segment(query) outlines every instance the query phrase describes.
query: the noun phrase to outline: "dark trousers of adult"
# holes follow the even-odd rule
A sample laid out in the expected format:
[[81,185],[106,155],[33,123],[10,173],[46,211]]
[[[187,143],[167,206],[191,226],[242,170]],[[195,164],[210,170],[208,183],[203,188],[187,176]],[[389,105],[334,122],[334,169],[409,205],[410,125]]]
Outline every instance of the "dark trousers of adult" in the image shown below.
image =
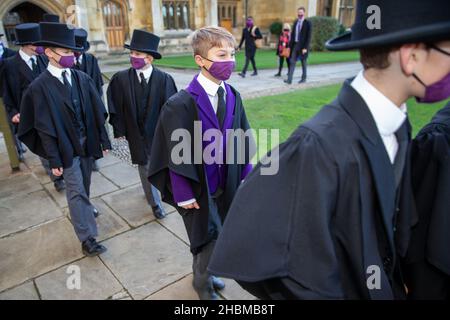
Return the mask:
[[[147,202],[152,208],[154,207],[158,207],[162,208],[161,197],[159,192],[157,188],[152,185],[148,180],[148,172],[150,165],[150,161],[148,160],[146,165],[140,165],[138,166],[138,170],[141,182]],[[147,159],[150,159],[150,153],[149,148],[146,148],[147,155]]]
[[279,66],[278,73],[280,76],[283,68],[284,62],[285,60],[287,65],[288,71],[289,73],[289,66],[290,66],[289,62],[289,58],[283,57],[284,56],[279,56]]
[[255,59],[256,52],[246,52],[246,58],[243,70],[242,69],[242,74],[244,74],[245,75],[248,69],[250,61],[251,63],[255,74],[256,72],[257,74],[257,69]]
[[93,160],[89,157],[75,157],[73,160],[72,166],[64,169],[63,174],[66,185],[66,195],[71,218],[76,234],[81,243],[90,238],[94,238],[98,236],[97,225],[94,214],[95,207],[91,203],[89,198]]
[[295,69],[298,58],[300,57],[302,66],[302,76],[301,80],[306,80],[307,76],[307,63],[308,53],[304,54],[303,56],[301,45],[300,47],[300,42],[296,42],[292,51],[289,63],[289,67],[288,82],[292,82]]
[[213,253],[217,238],[220,233],[222,228],[222,224],[219,212],[219,207],[222,200],[221,195],[211,197],[209,204],[209,211],[208,234],[211,240],[200,249],[202,250],[193,256],[193,286],[198,295],[201,300],[209,300],[215,292],[215,289],[213,285],[213,276],[208,272],[207,268],[209,264],[212,253]]

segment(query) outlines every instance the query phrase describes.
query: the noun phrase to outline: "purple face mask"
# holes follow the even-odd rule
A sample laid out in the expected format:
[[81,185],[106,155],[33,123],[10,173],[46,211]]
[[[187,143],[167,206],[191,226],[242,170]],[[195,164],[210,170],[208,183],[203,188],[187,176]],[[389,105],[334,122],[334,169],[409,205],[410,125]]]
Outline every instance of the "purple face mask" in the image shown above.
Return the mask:
[[139,58],[131,56],[130,57],[130,61],[133,68],[137,70],[144,68],[146,65],[145,58]]
[[422,98],[417,97],[416,100],[420,103],[433,103],[442,101],[450,97],[450,74],[449,74],[439,81],[433,84],[428,86],[423,83],[416,75],[413,75],[418,81],[424,85],[426,89],[425,96]]
[[[430,85],[426,85],[416,74],[413,74],[416,80],[422,84],[426,89],[425,96],[422,98],[417,97],[416,100],[420,103],[430,103],[439,102],[444,100],[450,97],[450,73],[442,79],[435,83]],[[450,56],[450,53],[436,46],[432,45],[430,47],[435,50],[447,56]]]
[[35,51],[37,55],[41,55],[44,54],[45,51],[44,48],[45,47],[39,46],[37,47],[36,47]]
[[246,22],[246,27],[249,28],[253,27],[254,23],[252,19],[248,19]]
[[78,58],[83,54],[80,52],[76,52],[78,51],[74,52],[74,56],[77,58]]
[[206,67],[202,67],[206,70],[216,79],[219,80],[224,81],[228,80],[231,76],[235,68],[235,61],[213,61],[206,58],[203,58],[213,63],[209,69],[206,69]]
[[75,62],[75,59],[73,54],[67,56],[63,56],[52,50],[54,53],[60,56],[60,60],[57,62],[64,68],[72,68]]

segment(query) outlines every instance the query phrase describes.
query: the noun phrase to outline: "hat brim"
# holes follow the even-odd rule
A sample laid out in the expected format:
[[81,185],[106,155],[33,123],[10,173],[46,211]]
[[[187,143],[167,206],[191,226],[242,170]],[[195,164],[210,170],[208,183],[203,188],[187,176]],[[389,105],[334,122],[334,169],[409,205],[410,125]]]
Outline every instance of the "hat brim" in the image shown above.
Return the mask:
[[446,22],[427,26],[423,26],[400,31],[358,40],[352,40],[352,32],[348,32],[326,42],[326,48],[331,51],[340,51],[358,49],[382,46],[399,45],[407,43],[422,42],[428,43],[446,40],[450,40],[450,22]]
[[90,47],[90,45],[89,41],[85,42],[87,43],[86,47],[82,46],[84,47],[79,47],[79,49],[75,51],[84,52],[85,52],[89,51]]
[[150,54],[151,55],[156,59],[161,59],[162,57],[162,56],[159,52],[152,50],[146,50],[144,49],[131,47],[130,45],[126,44],[124,46],[125,49],[133,50]]
[[76,51],[80,51],[83,49],[82,47],[70,46],[61,43],[50,41],[40,41],[35,43],[32,45],[47,47],[53,47],[69,49]]
[[32,45],[36,45],[36,42],[29,42],[31,41],[23,42],[16,41],[13,43],[17,46]]

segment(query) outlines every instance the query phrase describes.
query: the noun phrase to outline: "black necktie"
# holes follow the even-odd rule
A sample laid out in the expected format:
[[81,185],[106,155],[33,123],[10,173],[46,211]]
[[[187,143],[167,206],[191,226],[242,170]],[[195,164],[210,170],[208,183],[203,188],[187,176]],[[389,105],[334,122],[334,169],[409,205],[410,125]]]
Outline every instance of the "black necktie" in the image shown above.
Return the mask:
[[143,73],[142,71],[140,74],[141,83],[140,81],[141,86],[144,91],[143,91],[144,93],[147,85],[147,82]]
[[37,76],[39,72],[38,71],[38,66],[37,66],[35,58],[31,58],[32,68],[33,73],[36,77]]
[[77,69],[81,70],[81,65],[80,60],[81,56],[77,58],[76,59],[76,65]]
[[409,133],[408,126],[410,120],[406,119],[400,128],[395,133],[398,143],[398,151],[394,163],[394,169],[396,186],[398,187],[401,181],[403,174],[406,158],[409,141]]
[[71,86],[67,78],[67,71],[63,71],[62,73],[63,81],[64,85],[70,90],[71,90]]
[[218,101],[217,116],[220,128],[222,129],[223,127],[225,117],[226,113],[226,103],[224,95],[225,95],[225,90],[221,87],[220,86],[217,93],[218,95]]

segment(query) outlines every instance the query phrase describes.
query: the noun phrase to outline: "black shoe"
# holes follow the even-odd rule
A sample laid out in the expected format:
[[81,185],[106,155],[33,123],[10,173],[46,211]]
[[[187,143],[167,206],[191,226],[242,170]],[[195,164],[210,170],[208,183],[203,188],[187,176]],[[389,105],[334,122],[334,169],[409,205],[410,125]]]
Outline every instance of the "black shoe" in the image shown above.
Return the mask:
[[223,290],[225,288],[225,284],[223,280],[217,277],[213,276],[212,277],[213,287],[217,290]]
[[273,76],[277,77],[281,77],[281,73],[278,73]]
[[65,183],[63,179],[59,179],[55,181],[54,182],[54,186],[56,191],[59,192],[63,192],[61,191],[65,190]]
[[254,72],[250,75],[253,76],[257,76],[259,74],[256,72]]
[[96,161],[94,161],[93,164],[92,169],[94,172],[98,172],[99,170],[99,168]]
[[302,79],[297,83],[301,84],[302,83],[306,83],[306,79]]
[[241,73],[243,72],[237,74],[243,78],[247,77],[246,76],[245,73]]
[[288,80],[284,80],[284,83],[286,83],[290,85],[292,84],[292,81]]
[[93,257],[103,253],[107,251],[106,247],[98,243],[97,242],[94,238],[89,238],[89,239],[83,242],[82,245],[82,251],[85,255],[89,257]]
[[158,219],[164,219],[166,216],[166,214],[162,208],[158,206],[154,206],[156,207],[152,207],[153,212],[154,216]]
[[98,218],[99,214],[99,212],[95,207],[93,213],[95,218]]

